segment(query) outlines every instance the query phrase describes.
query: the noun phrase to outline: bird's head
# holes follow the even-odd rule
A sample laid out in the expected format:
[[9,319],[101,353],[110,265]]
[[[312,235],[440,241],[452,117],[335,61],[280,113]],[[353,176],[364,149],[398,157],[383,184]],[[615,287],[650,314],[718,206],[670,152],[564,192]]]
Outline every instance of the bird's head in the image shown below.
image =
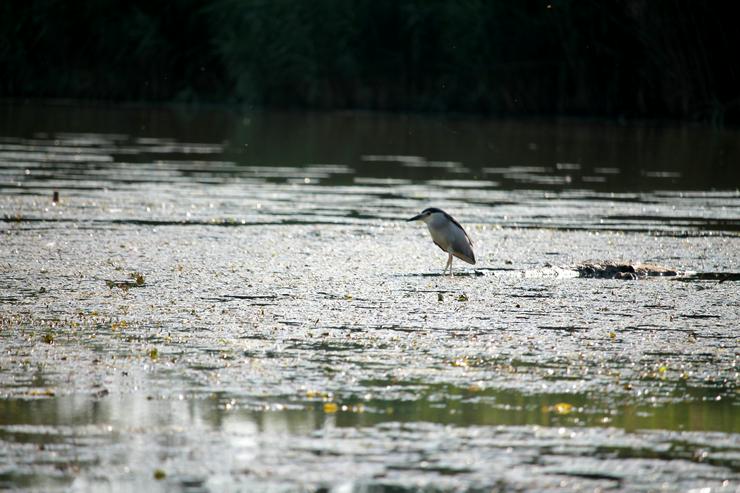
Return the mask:
[[408,222],[420,220],[426,223],[430,220],[434,214],[446,214],[440,209],[432,207],[425,209],[419,214],[407,220]]

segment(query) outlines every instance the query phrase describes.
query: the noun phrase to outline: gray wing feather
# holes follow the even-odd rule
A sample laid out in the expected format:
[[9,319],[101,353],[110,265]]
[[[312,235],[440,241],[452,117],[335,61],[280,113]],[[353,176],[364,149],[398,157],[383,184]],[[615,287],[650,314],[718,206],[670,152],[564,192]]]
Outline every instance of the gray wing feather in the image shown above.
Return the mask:
[[476,264],[475,256],[472,247],[472,243],[467,235],[461,227],[459,228],[465,233],[463,237],[459,237],[454,240],[452,244],[453,252],[454,256],[468,263],[472,264]]

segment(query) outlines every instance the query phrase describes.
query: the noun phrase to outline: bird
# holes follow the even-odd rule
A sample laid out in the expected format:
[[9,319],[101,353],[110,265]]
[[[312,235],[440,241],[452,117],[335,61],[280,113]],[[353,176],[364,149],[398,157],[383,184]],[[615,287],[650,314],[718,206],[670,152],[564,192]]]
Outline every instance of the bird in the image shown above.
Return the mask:
[[449,269],[450,276],[452,276],[452,266],[453,256],[473,265],[476,263],[475,256],[472,247],[472,242],[463,228],[453,217],[444,211],[434,207],[430,207],[425,209],[419,214],[407,220],[409,222],[420,220],[426,224],[433,241],[439,248],[448,253],[448,259],[443,274]]

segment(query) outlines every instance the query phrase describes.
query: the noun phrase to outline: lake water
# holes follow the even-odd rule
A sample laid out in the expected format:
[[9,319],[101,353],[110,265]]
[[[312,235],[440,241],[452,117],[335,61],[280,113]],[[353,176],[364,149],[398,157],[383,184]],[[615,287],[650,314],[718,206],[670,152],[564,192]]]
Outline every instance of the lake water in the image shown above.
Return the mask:
[[[3,103],[0,114],[0,488],[46,491],[602,491],[736,491],[740,486],[740,405],[738,399],[738,327],[740,308],[740,131],[660,125],[623,125],[593,121],[543,121],[353,113],[308,114],[171,108]],[[446,259],[422,224],[404,221],[429,205],[444,208],[464,225],[474,243],[477,265],[454,262],[456,277],[441,276]],[[616,280],[601,265],[638,268]]]

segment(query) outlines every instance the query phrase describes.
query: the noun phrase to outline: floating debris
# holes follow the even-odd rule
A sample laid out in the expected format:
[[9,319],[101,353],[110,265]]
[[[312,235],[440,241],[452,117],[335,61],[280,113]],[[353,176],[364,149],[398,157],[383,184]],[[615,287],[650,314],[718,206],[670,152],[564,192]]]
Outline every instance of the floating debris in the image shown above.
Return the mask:
[[573,405],[569,403],[565,402],[560,402],[548,408],[549,411],[557,414],[564,415],[570,414],[573,410]]
[[106,284],[110,289],[117,288],[127,291],[128,289],[136,287],[141,287],[145,285],[145,278],[143,274],[139,272],[132,272],[128,274],[131,280],[105,280]]
[[104,388],[93,392],[93,397],[96,398],[102,398],[106,396],[110,393],[108,389]]
[[307,390],[306,393],[306,397],[310,399],[318,398],[325,399],[329,399],[332,397],[332,393],[330,392],[323,391],[319,390]]
[[467,357],[461,357],[450,362],[450,365],[454,367],[458,367],[465,368],[469,367],[469,361]]
[[639,263],[633,264],[613,261],[595,262],[588,261],[577,265],[575,269],[579,277],[589,278],[610,279],[618,279],[633,280],[646,277],[665,276],[678,276],[678,271],[653,264],[643,264]]
[[33,389],[28,392],[28,395],[34,397],[54,397],[56,394],[54,390],[50,389],[46,388],[48,389]]

